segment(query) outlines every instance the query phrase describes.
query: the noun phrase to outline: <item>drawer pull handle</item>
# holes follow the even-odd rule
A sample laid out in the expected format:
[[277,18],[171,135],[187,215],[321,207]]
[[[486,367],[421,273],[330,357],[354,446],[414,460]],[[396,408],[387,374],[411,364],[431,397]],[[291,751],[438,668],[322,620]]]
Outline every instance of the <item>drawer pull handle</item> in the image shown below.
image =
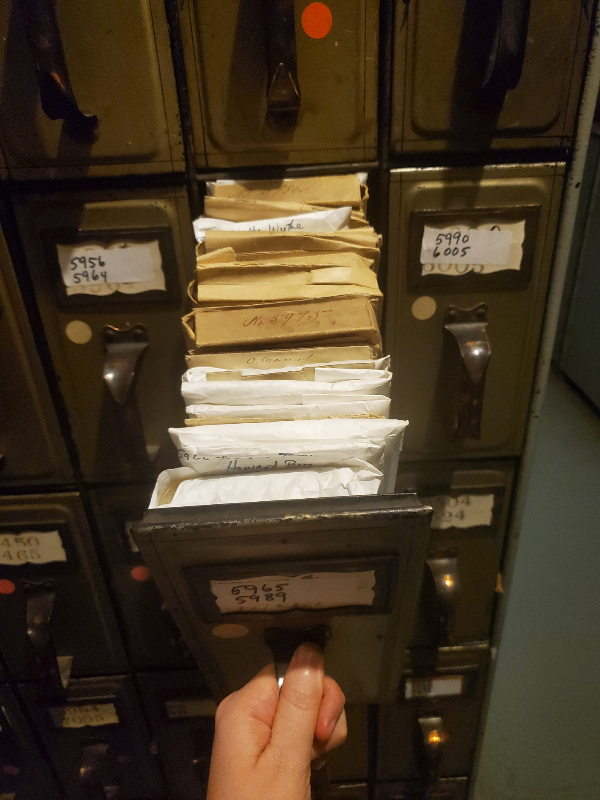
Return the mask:
[[482,89],[485,95],[502,103],[507,91],[516,88],[521,77],[525,57],[531,0],[496,0],[491,4],[496,6],[496,17],[486,69],[482,84]]
[[460,590],[460,584],[458,572],[458,560],[454,557],[428,559],[426,563],[434,582],[436,595],[435,600],[435,631],[433,636],[436,647],[447,645],[454,627],[454,613],[456,597]]
[[440,766],[444,752],[445,744],[448,740],[449,736],[444,726],[444,722],[442,716],[425,716],[418,718],[418,723],[420,730],[422,742],[422,770],[424,780],[430,785],[434,783],[438,780]]
[[103,331],[102,336],[106,354],[103,370],[103,376],[115,401],[121,405],[125,404],[128,398],[135,375],[137,364],[141,355],[148,345],[147,333],[143,326],[138,325],[132,328],[117,328],[110,326],[106,326]]
[[29,583],[24,586],[24,592],[26,599],[26,613],[27,635],[34,650],[37,664],[45,684],[46,689],[50,695],[63,695],[64,687],[61,678],[60,669],[50,627],[56,596],[56,588],[52,583],[46,582],[42,584],[33,584]]
[[267,73],[266,118],[273,126],[281,130],[287,130],[296,126],[301,105],[301,96],[298,78],[294,7],[294,0],[264,0],[264,9],[266,21],[268,66]]

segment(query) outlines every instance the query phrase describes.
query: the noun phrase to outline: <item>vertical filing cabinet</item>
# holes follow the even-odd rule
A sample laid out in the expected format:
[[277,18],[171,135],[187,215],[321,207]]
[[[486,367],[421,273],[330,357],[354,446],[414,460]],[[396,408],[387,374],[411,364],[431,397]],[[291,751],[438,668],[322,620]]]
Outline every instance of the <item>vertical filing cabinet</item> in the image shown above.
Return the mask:
[[490,636],[497,578],[500,567],[515,465],[511,461],[491,462],[464,462],[401,463],[397,481],[397,491],[417,491],[422,499],[433,507],[434,511],[421,588],[421,597],[410,646],[414,648],[433,648],[488,640]]
[[0,10],[0,139],[12,178],[114,175],[178,171],[185,167],[166,17],[162,0],[137,0],[125,3],[114,0],[90,0],[84,4],[69,0],[35,2],[31,0],[7,0]]
[[525,166],[511,165],[474,168],[428,168],[392,170],[389,212],[390,223],[386,329],[386,343],[395,372],[403,377],[392,386],[392,416],[410,420],[404,441],[404,457],[411,459],[517,456],[522,448],[552,256],[565,165],[552,163]]
[[296,0],[262,3],[245,0],[224,3],[217,0],[185,0],[182,10],[184,44],[191,103],[197,164],[202,165],[206,149],[206,163],[212,167],[252,165],[365,161],[376,158],[377,128],[378,0],[333,0],[325,5]]
[[0,497],[0,548],[1,602],[0,646],[11,677],[20,681],[40,681],[47,693],[60,693],[68,675],[79,676],[122,672],[126,667],[125,656],[108,596],[97,561],[81,501],[76,493]]
[[110,486],[93,490],[90,494],[95,513],[95,521],[100,533],[98,544],[103,553],[108,572],[111,589],[117,601],[124,631],[126,645],[131,663],[136,670],[163,669],[173,669],[196,666],[171,615],[164,607],[162,598],[130,532],[131,524],[141,519],[148,506],[153,486]]
[[194,268],[193,236],[185,189],[164,189],[153,191],[116,191],[99,194],[22,197],[17,202],[18,222],[56,372],[61,383],[84,478],[88,481],[144,481],[164,466],[176,466],[176,458],[166,428],[182,423],[184,410],[178,386],[185,367],[181,317],[185,305],[186,289]]
[[36,349],[3,234],[0,229],[0,371],[2,378],[0,385],[0,485],[5,486],[55,483],[73,480],[73,474]]
[[59,800],[62,796],[46,762],[38,747],[31,729],[26,721],[18,701],[11,688],[6,684],[0,686],[0,797],[10,800]]
[[164,797],[166,793],[152,748],[148,730],[130,677],[83,679],[72,681],[64,698],[47,699],[35,684],[21,686],[20,691],[53,765],[70,800],[86,800],[97,797],[114,797],[126,800],[151,800]]
[[485,150],[493,148],[555,147],[569,145],[573,134],[593,4],[576,0],[533,0],[521,3],[480,3],[475,0],[413,0],[409,3],[396,0],[391,145],[395,151]]

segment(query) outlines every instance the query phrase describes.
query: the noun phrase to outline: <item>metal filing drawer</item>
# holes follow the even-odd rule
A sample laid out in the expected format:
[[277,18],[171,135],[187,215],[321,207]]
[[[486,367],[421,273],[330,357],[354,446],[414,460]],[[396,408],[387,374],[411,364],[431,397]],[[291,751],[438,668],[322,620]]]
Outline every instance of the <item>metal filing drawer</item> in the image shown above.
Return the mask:
[[435,647],[485,640],[490,636],[496,586],[511,495],[514,466],[511,462],[485,462],[468,462],[400,463],[396,491],[417,491],[421,499],[434,507],[434,512],[421,589],[421,595],[410,647]]
[[152,749],[145,721],[130,677],[114,677],[75,680],[70,683],[66,697],[50,699],[44,696],[36,685],[23,685],[19,687],[31,716],[62,784],[71,800],[87,800],[91,797],[114,797],[129,800],[164,798],[166,794]]
[[[73,0],[34,2],[13,0],[2,4],[0,11],[0,138],[12,178],[69,177],[181,171],[184,165],[178,107],[163,0],[135,0],[125,3],[115,0],[88,0],[83,4]],[[39,40],[47,43],[44,49],[34,47]],[[24,12],[26,8],[29,22],[27,30]]]
[[46,762],[40,752],[32,732],[10,687],[6,685],[0,685],[0,730],[1,754],[0,777],[0,797],[4,800],[59,800],[62,796]]
[[0,229],[0,339],[2,343],[0,350],[0,407],[2,411],[0,426],[0,482],[4,487],[24,482],[28,485],[72,480],[73,475],[31,332],[4,238]]
[[61,690],[60,671],[71,658],[71,673],[75,676],[120,672],[126,668],[125,657],[113,613],[96,557],[80,497],[74,493],[0,498],[0,574],[2,579],[0,637],[2,653],[13,680],[42,680],[48,691]]
[[[17,202],[18,222],[56,372],[60,378],[84,478],[89,481],[144,481],[165,466],[177,466],[176,454],[166,429],[183,421],[184,409],[179,386],[185,366],[181,316],[187,304],[186,288],[194,269],[193,237],[186,193],[182,188],[140,192],[120,191],[99,194],[22,197]],[[100,269],[77,270],[82,254],[69,259],[71,253],[93,252],[114,270]],[[65,273],[61,271],[59,253],[66,259],[67,281],[80,281],[72,286],[65,286]],[[144,280],[110,283],[112,277]],[[127,250],[134,255],[114,257],[113,252]],[[125,266],[117,259],[130,258]],[[132,273],[141,264],[144,272]]]
[[468,780],[465,776],[457,778],[441,778],[432,786],[424,787],[422,783],[415,781],[408,781],[400,783],[383,783],[376,785],[375,800],[466,800],[467,796]]
[[[522,447],[553,249],[563,178],[564,164],[540,164],[527,166],[513,165],[461,169],[443,168],[400,169],[392,171],[389,209],[390,229],[385,342],[398,378],[392,385],[392,416],[411,420],[402,445],[405,458],[455,458],[518,455]],[[436,239],[461,235],[460,246],[435,245]],[[455,257],[460,263],[444,263]]]
[[378,780],[418,780],[423,785],[434,786],[439,778],[460,777],[470,772],[477,736],[477,729],[481,711],[488,654],[487,643],[474,647],[443,648],[439,653],[437,669],[431,669],[427,653],[411,652],[399,689],[398,702],[380,707],[379,727]]
[[[280,164],[365,161],[376,157],[377,127],[376,117],[377,87],[378,0],[332,0],[326,6],[293,0],[280,0],[276,3],[221,2],[217,0],[185,0],[181,14],[198,166],[204,163],[204,144],[208,166],[228,167],[255,164]],[[273,101],[266,102],[269,89]],[[310,16],[316,12],[322,19]]]
[[491,147],[569,146],[573,132],[589,32],[592,4],[573,0],[533,0],[529,3],[506,3],[484,4],[461,0],[450,3],[439,0],[413,0],[409,3],[396,2],[392,127],[392,146],[396,151],[455,150],[485,150]]
[[141,519],[148,506],[153,487],[130,485],[92,490],[91,498],[100,535],[98,545],[102,550],[109,573],[109,580],[112,591],[117,600],[126,639],[126,644],[132,665],[137,670],[164,668],[170,669],[195,666],[193,659],[181,637],[179,630],[168,611],[164,607],[161,596],[130,533],[131,524]]

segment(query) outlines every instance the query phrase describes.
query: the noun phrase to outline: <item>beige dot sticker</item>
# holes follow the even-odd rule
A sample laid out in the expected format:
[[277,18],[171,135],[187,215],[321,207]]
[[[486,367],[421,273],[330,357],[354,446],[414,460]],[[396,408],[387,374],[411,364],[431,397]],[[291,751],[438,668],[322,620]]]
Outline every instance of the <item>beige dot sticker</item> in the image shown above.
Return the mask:
[[214,627],[212,630],[213,635],[219,638],[223,638],[227,639],[238,638],[245,636],[249,632],[248,628],[243,625],[237,624],[224,624]]
[[415,318],[419,320],[425,320],[430,318],[435,314],[437,306],[435,301],[432,297],[426,296],[421,296],[414,301],[412,305],[412,313]]
[[67,324],[65,331],[67,338],[72,342],[76,344],[86,344],[92,339],[92,329],[87,323],[81,320],[73,320]]

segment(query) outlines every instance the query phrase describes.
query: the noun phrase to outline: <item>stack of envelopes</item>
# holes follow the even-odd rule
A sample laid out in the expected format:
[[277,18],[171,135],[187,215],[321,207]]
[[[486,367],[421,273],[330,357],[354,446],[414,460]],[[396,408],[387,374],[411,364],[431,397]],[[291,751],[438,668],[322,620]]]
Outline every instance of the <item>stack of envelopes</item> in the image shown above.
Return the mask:
[[187,505],[392,492],[405,422],[389,419],[391,374],[388,357],[382,357],[378,319],[382,297],[377,282],[381,237],[365,221],[367,191],[363,175],[348,175],[270,181],[216,181],[208,184],[204,216],[194,222],[197,245],[197,274],[189,289],[194,308],[183,320],[189,351],[182,387],[188,417],[185,429],[170,429],[184,467],[161,474],[151,505]]

